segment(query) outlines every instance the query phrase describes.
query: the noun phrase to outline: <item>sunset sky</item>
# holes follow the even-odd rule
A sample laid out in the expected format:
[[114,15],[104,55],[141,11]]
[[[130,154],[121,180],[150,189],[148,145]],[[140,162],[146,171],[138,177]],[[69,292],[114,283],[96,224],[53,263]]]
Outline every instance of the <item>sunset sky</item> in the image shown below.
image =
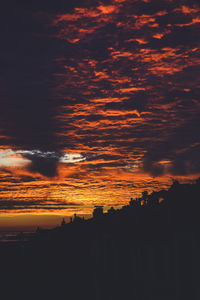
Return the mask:
[[0,61],[1,59],[0,105],[0,229],[11,228],[34,228],[38,225],[46,227],[59,224],[62,216],[70,217],[75,213],[82,215],[90,214],[94,205],[104,205],[105,209],[111,206],[117,207],[127,204],[132,197],[140,196],[143,190],[151,191],[166,188],[172,183],[172,178],[190,182],[200,176],[200,0],[113,0],[107,1],[85,0],[53,0],[17,1],[4,1],[0,12],[1,34]]

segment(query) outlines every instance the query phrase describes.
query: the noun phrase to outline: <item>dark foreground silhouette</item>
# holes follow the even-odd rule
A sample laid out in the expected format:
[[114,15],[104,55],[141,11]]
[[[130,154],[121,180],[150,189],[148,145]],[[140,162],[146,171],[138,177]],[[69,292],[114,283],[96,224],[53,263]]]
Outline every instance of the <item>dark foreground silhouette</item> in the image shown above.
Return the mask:
[[63,221],[61,227],[50,230],[44,230],[38,229],[34,237],[28,241],[10,244],[0,244],[0,289],[1,299],[23,299],[27,300],[38,299],[71,299],[116,300],[120,299],[151,300],[163,300],[192,299],[196,300],[200,299],[200,214],[199,206],[200,196],[200,179],[194,184],[179,184],[176,180],[168,191],[164,190],[150,194],[144,192],[141,198],[131,200],[129,204],[118,210],[111,208],[107,213],[103,213],[103,207],[96,207],[93,214],[93,218],[89,220],[84,220],[76,216],[68,225]]

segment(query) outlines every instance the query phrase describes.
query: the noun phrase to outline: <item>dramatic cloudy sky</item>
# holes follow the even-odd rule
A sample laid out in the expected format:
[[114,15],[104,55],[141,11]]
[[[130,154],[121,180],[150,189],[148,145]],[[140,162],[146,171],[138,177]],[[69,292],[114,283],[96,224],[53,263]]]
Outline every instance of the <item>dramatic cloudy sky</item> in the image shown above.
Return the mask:
[[200,97],[200,6],[198,0],[116,0],[104,1],[86,0],[56,1],[35,1],[5,1],[0,13],[1,35],[0,60],[1,64],[0,99],[0,208],[2,217],[11,213],[16,217],[25,213],[36,214],[60,214],[68,216],[74,213],[87,214],[95,204],[112,205],[122,205],[145,190],[166,188],[174,177],[180,180],[192,180],[200,175]]

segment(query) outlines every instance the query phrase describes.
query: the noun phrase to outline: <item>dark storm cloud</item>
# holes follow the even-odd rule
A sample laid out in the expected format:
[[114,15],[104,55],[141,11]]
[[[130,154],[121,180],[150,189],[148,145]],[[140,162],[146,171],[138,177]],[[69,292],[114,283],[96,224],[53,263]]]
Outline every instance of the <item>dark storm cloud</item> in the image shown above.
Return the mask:
[[34,177],[26,175],[22,175],[18,178],[14,178],[16,177],[9,175],[11,176],[5,176],[5,174],[0,176],[0,181],[1,185],[3,183],[10,183],[21,184],[23,182],[27,182],[25,183],[32,182],[36,181],[40,179],[39,177]]
[[11,143],[14,147],[28,149],[26,148],[56,149],[55,136],[56,125],[53,118],[58,106],[54,101],[53,88],[52,73],[54,69],[53,59],[60,43],[58,40],[49,39],[47,31],[44,24],[38,21],[31,11],[21,7],[17,4],[16,6],[7,7],[5,10],[1,10],[1,47],[0,51],[1,75],[0,95],[1,99],[0,122],[1,130],[2,134],[6,136],[7,140],[2,139],[1,142]]
[[65,164],[65,163],[69,164],[78,162],[86,160],[90,160],[94,158],[96,156],[94,155],[76,154],[72,154],[56,152],[43,152],[39,150],[34,150],[32,151],[18,151],[21,155],[31,161],[31,164],[28,164],[27,168],[30,172],[35,173],[35,172],[47,177],[54,177],[59,174],[57,172],[59,162],[60,163]]
[[41,155],[36,155],[24,154],[24,158],[25,157],[31,160],[31,164],[28,168],[30,172],[37,172],[45,176],[50,177],[55,177],[57,174],[57,166],[59,161],[59,157],[53,154],[45,156]]
[[[199,136],[199,131],[198,129],[200,125],[199,112],[192,112],[187,111],[182,117],[183,121],[187,117],[187,121],[173,130],[169,137],[162,142],[156,142],[152,143],[147,146],[147,151],[144,157],[143,162],[143,167],[145,171],[150,172],[153,176],[157,176],[161,175],[166,172],[168,172],[174,175],[181,175],[198,174],[200,169],[200,158],[199,154],[200,150],[200,143],[197,137]],[[159,163],[163,160],[169,160],[169,164],[165,166]]]
[[11,211],[24,210],[32,210],[30,209],[39,210],[53,210],[51,211],[57,210],[66,209],[79,206],[79,204],[69,202],[64,204],[56,201],[55,202],[50,204],[45,202],[41,200],[34,200],[30,199],[24,200],[18,199],[16,200],[10,200],[0,201],[0,211],[6,211],[13,210]]
[[[5,4],[6,13],[2,13],[2,45],[0,52],[2,78],[0,91],[1,99],[0,123],[1,127],[1,142],[5,145],[9,144],[19,149],[37,149],[54,153],[47,155],[23,154],[31,163],[28,170],[50,177],[56,176],[62,148],[76,150],[78,154],[90,152],[102,154],[103,163],[88,167],[96,170],[109,166],[118,168],[130,160],[135,161],[136,156],[140,157],[142,170],[156,176],[164,175],[167,171],[173,174],[184,174],[197,173],[199,169],[198,147],[199,137],[197,129],[199,125],[198,117],[199,107],[199,44],[200,22],[198,17],[200,10],[198,1],[168,1],[152,0],[148,2],[142,1],[80,1],[21,1],[10,10],[10,4]],[[85,155],[86,160],[93,160],[92,156]],[[109,155],[113,161],[109,162],[105,155]],[[169,161],[167,165],[163,164],[163,160]],[[114,159],[113,151],[118,159]],[[94,160],[100,158],[95,155]]]

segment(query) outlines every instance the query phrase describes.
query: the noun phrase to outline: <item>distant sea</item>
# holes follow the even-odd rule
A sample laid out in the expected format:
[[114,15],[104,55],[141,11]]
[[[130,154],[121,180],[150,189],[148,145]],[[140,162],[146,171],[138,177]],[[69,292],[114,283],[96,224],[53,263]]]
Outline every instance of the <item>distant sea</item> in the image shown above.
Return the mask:
[[[19,235],[22,232],[20,231],[0,231],[0,242],[16,242],[20,240]],[[30,235],[34,233],[33,231],[23,231],[23,234],[28,235]]]

